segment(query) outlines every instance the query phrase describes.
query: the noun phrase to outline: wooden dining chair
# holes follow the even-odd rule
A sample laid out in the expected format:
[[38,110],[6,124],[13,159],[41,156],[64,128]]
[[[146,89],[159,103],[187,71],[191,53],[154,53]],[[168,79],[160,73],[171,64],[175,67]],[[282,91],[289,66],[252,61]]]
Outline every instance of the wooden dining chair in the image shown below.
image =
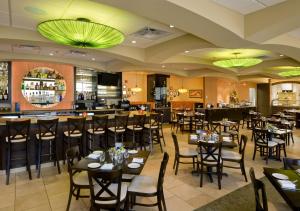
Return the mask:
[[210,128],[211,132],[216,133],[220,135],[221,133],[221,124],[217,121],[212,121],[210,124]]
[[[176,165],[175,174],[176,176],[178,171],[179,165],[179,163],[184,164],[193,164],[193,169],[195,169],[195,161],[197,158],[198,153],[195,149],[188,147],[190,148],[179,148],[178,139],[177,141],[177,136],[172,131],[172,136],[175,149],[175,156],[174,160],[173,169],[174,169]],[[184,162],[180,161],[180,158],[192,159],[192,162]]]
[[87,171],[80,171],[73,169],[73,167],[77,161],[78,162],[81,158],[79,148],[79,146],[74,146],[72,147],[67,149],[66,152],[67,164],[69,176],[70,185],[69,196],[67,206],[67,211],[71,208],[70,207],[72,196],[75,196],[77,201],[80,198],[88,198],[91,196],[87,195],[82,195],[80,194],[81,190],[86,189],[90,189],[90,185],[89,184]]
[[[160,211],[165,210],[163,211],[167,211],[164,194],[163,188],[164,178],[169,157],[168,153],[165,152],[160,167],[159,175],[158,180],[150,176],[143,175],[139,175],[134,178],[131,183],[128,189],[130,204],[131,204],[131,208],[135,205],[150,207],[153,206],[158,206],[159,210]],[[157,197],[157,202],[152,204],[148,204],[138,203],[137,204],[136,199],[137,195],[139,197]]]
[[261,156],[265,156],[266,162],[267,165],[268,163],[268,158],[275,153],[277,157],[277,145],[279,145],[275,142],[270,140],[270,135],[268,131],[264,129],[259,129],[257,128],[252,131],[254,131],[253,136],[254,134],[254,145],[253,160],[255,160],[256,152],[259,151]]
[[161,152],[163,152],[159,130],[161,129],[159,127],[161,116],[159,113],[151,113],[149,117],[149,121],[144,126],[144,131],[146,136],[149,141],[150,147],[150,151],[153,152],[153,145],[155,144],[159,144],[160,146]]
[[263,182],[257,179],[256,180],[255,173],[253,167],[251,167],[249,171],[250,176],[253,186],[255,195],[256,211],[268,211],[268,206],[266,193],[265,186]]
[[127,134],[131,136],[132,137],[131,142],[127,147],[130,148],[134,148],[136,149],[139,144],[141,151],[144,144],[143,141],[144,128],[146,117],[146,115],[136,115],[136,113],[133,117],[132,125],[127,126]]
[[[245,169],[244,158],[245,150],[247,142],[247,138],[245,135],[241,135],[241,139],[239,145],[239,150],[238,152],[227,150],[222,150],[221,156],[222,154],[222,159],[224,162],[223,167],[238,169],[241,169],[241,171],[245,178],[246,183],[247,181],[247,177]],[[227,162],[232,163],[238,163],[239,165],[240,166],[232,165],[227,165]]]
[[178,132],[178,127],[182,133],[183,133],[183,132],[188,125],[189,127],[190,121],[189,123],[189,119],[185,118],[184,114],[182,113],[177,113],[176,116],[177,120],[176,133]]
[[127,183],[122,183],[122,168],[117,168],[117,169],[106,171],[108,170],[92,170],[88,171],[88,175],[90,191],[91,199],[91,205],[90,210],[95,210],[106,209],[111,210],[120,211],[122,203],[124,203],[124,211],[128,210],[128,197],[127,193],[128,187]]
[[110,146],[115,146],[116,141],[117,142],[121,142],[123,143],[128,122],[128,114],[122,114],[120,115],[116,115],[114,120],[114,124],[113,126],[108,128],[108,134],[113,137],[114,143],[112,144],[107,144]]
[[[221,155],[222,146],[222,142],[220,141],[215,142],[211,143],[210,142],[200,141],[199,144],[200,151],[200,155],[197,164],[197,168],[200,173],[200,187],[202,187],[203,183],[203,174],[208,174],[210,177],[212,183],[212,179],[211,174],[216,173],[218,178],[218,188],[221,189],[221,183],[223,167],[223,161]],[[216,172],[211,171],[214,168],[216,168]],[[206,167],[208,171],[204,171],[204,167]]]
[[236,139],[239,144],[240,142],[239,136],[240,126],[240,121],[237,121],[235,122],[231,124],[230,124],[228,132],[232,138],[233,142]]

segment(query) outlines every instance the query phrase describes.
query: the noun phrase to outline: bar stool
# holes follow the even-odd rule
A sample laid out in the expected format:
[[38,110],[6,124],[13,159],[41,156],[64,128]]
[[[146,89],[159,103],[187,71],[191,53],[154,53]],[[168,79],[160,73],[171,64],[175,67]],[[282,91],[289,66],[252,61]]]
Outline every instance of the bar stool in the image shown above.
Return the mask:
[[[23,144],[25,145],[25,151],[26,157],[25,155],[26,163],[26,168],[28,172],[29,177],[30,181],[32,179],[30,166],[29,161],[28,148],[28,144],[30,139],[29,135],[30,129],[30,121],[29,119],[27,120],[22,120],[6,121],[6,128],[7,136],[5,137],[6,153],[6,185],[10,184],[9,183],[11,161],[13,161],[12,156],[11,158],[13,144],[14,145]],[[13,159],[16,160],[21,160],[19,159]]]
[[93,149],[94,151],[93,146],[94,141],[95,143],[96,137],[99,137],[99,147],[102,148],[106,149],[108,147],[107,138],[107,132],[106,134],[107,129],[108,119],[108,115],[96,115],[92,117],[92,128],[90,128],[86,131],[87,143],[87,151],[92,153]]
[[109,134],[114,137],[114,143],[119,142],[120,139],[123,144],[124,139],[124,135],[127,127],[128,120],[128,116],[127,114],[125,115],[116,115],[114,121],[114,126],[108,128],[108,134]]
[[[80,152],[80,156],[83,156],[83,140],[84,134],[86,117],[74,117],[72,118],[68,118],[67,121],[67,131],[64,131],[63,136],[63,152],[65,153],[66,147],[69,148],[74,145],[77,145],[79,146]],[[65,162],[65,154],[64,155],[64,164]]]
[[150,150],[152,153],[153,149],[153,143],[155,142],[160,145],[161,151],[162,153],[163,151],[160,139],[159,128],[159,122],[161,117],[160,114],[156,113],[151,113],[149,119],[149,123],[145,124],[144,129],[145,127],[145,132],[148,132],[149,134],[150,135],[146,137],[149,137]]
[[[57,165],[58,172],[59,174],[61,173],[59,163],[56,146],[57,136],[58,118],[54,118],[56,119],[38,119],[37,122],[38,128],[38,132],[36,135],[36,169],[38,170],[38,174],[37,177],[40,178],[41,166],[41,158],[44,156],[50,156],[50,160],[51,160],[53,155],[54,157],[54,165]],[[49,154],[42,154],[42,147],[44,142],[49,142],[50,146],[49,149]]]
[[137,145],[137,139],[138,137],[139,144],[141,149],[142,149],[143,143],[143,135],[144,127],[146,116],[147,115],[136,115],[136,113],[133,117],[133,125],[131,125],[127,126],[128,134],[131,135],[132,135],[132,146],[133,148],[137,148],[136,143]]

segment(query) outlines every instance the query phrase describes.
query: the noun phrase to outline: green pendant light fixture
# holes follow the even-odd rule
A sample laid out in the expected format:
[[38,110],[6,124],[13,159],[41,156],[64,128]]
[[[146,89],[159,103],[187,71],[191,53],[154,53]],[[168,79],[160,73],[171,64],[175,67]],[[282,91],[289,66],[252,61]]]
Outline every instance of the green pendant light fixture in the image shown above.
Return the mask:
[[243,68],[253,66],[258,64],[262,62],[262,59],[256,58],[240,58],[237,56],[241,54],[238,52],[236,52],[232,54],[236,57],[229,59],[224,59],[215,61],[212,63],[216,66],[224,68]]
[[109,48],[118,45],[124,41],[124,34],[118,30],[112,27],[103,24],[91,22],[90,20],[83,18],[79,18],[75,20],[73,19],[61,19],[49,20],[41,23],[36,27],[40,34],[48,39],[60,44],[67,45],[80,48]]

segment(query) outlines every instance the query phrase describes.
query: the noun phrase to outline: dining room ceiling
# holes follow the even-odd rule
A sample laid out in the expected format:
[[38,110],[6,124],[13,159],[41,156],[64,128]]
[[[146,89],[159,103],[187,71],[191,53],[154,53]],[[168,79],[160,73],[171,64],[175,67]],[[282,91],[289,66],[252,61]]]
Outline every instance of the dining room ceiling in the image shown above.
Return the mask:
[[[196,0],[183,1],[179,0],[153,0],[149,1],[131,0],[130,5],[127,1],[111,0],[6,0],[1,0],[0,5],[0,60],[21,59],[35,59],[56,62],[69,63],[106,70],[119,71],[142,71],[161,72],[189,76],[226,76],[238,79],[247,77],[254,78],[254,76],[278,78],[278,75],[267,70],[273,66],[299,66],[300,56],[300,14],[296,8],[300,8],[300,1],[296,0]],[[37,23],[51,19],[66,18],[76,19],[74,18],[82,17],[117,28],[125,34],[125,40],[121,45],[107,49],[75,49],[71,47],[56,44],[42,37],[36,30]],[[240,69],[226,69],[213,66],[212,62],[223,52],[240,50],[245,51],[251,49],[257,50],[257,54],[248,56],[261,58],[264,62],[253,67]],[[84,54],[69,53],[77,50]]]

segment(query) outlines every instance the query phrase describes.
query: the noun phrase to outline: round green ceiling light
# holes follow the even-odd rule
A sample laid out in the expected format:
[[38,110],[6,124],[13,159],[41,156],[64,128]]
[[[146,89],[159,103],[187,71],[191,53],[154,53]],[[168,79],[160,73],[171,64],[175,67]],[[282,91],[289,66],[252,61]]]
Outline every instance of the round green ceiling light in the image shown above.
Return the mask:
[[216,66],[224,68],[240,68],[253,66],[258,64],[262,62],[262,60],[257,58],[233,58],[231,59],[219,60],[212,63]]
[[291,70],[278,73],[279,76],[286,77],[293,77],[300,76],[300,69],[294,69],[296,70]]
[[112,27],[105,25],[97,23],[92,22],[87,19],[79,18],[75,20],[71,19],[59,19],[51,20],[40,23],[37,27],[38,32],[48,39],[63,45],[67,45],[75,47],[84,48],[109,48],[117,45],[123,42],[124,38],[124,34],[118,30]]

